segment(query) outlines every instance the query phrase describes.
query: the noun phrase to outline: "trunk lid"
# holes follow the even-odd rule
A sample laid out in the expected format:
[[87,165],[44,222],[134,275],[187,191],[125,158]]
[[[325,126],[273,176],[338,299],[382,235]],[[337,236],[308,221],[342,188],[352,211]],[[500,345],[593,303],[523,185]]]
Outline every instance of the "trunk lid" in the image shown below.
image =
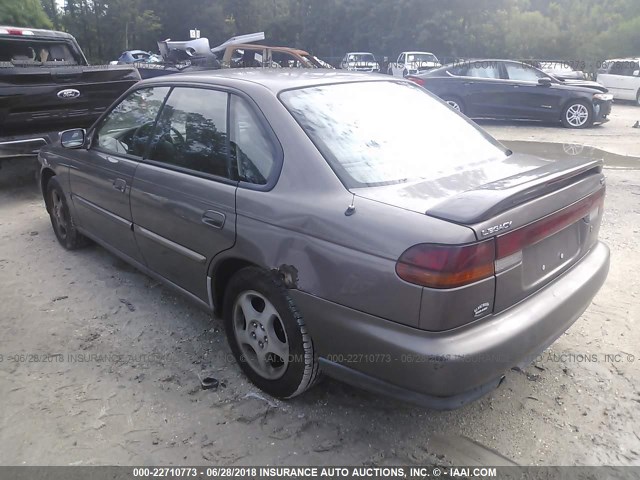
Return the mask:
[[573,158],[569,160],[555,161],[527,155],[514,154],[505,160],[492,161],[427,181],[371,188],[353,189],[354,194],[414,211],[471,228],[479,241],[493,238],[496,243],[495,299],[489,312],[497,313],[511,306],[546,285],[580,260],[596,242],[602,213],[602,201],[604,194],[604,177],[602,173],[602,161]]

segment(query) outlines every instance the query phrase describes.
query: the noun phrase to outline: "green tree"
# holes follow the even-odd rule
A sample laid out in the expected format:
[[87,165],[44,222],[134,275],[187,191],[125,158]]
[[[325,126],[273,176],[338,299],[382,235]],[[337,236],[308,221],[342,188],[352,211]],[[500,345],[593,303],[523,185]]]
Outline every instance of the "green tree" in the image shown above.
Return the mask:
[[21,27],[46,28],[51,28],[53,25],[47,16],[38,0],[3,0],[0,4],[0,24]]

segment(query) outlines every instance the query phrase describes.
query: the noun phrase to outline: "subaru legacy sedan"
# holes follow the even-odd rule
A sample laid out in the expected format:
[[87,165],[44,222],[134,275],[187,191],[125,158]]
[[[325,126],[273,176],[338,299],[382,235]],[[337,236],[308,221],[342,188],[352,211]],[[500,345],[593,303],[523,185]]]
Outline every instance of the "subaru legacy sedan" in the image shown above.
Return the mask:
[[[40,184],[56,236],[65,249],[75,249],[92,240],[154,278],[159,279],[224,320],[229,345],[243,371],[255,385],[274,396],[288,399],[307,390],[322,373],[370,390],[435,408],[456,408],[498,387],[506,370],[530,362],[580,317],[607,277],[610,250],[598,240],[605,190],[601,161],[555,161],[511,152],[459,113],[412,82],[387,76],[334,71],[286,71],[252,69],[169,76],[140,82],[119,99],[91,129],[62,132],[60,145],[44,149],[40,155]],[[400,118],[393,114],[399,104],[414,106]]]

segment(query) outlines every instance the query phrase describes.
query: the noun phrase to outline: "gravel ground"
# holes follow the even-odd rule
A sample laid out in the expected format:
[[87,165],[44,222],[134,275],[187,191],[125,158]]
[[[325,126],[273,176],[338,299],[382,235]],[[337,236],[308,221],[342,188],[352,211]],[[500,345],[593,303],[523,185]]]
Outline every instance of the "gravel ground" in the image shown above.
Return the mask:
[[[54,464],[58,465],[123,464],[330,465],[450,464],[597,465],[640,465],[640,420],[637,414],[640,400],[639,259],[640,170],[608,170],[608,195],[601,237],[613,250],[609,279],[583,317],[527,370],[509,372],[501,387],[475,403],[453,412],[435,412],[381,398],[327,379],[305,395],[285,403],[261,394],[242,376],[226,345],[221,323],[97,246],[67,253],[57,243],[41,199],[28,174],[19,169],[0,169],[0,329],[0,464]],[[617,139],[624,150],[639,147],[626,137],[639,131],[614,124],[621,118],[586,133],[526,125],[488,125],[488,129],[502,140],[522,140],[567,141],[620,127]],[[201,390],[199,377],[213,376],[222,382],[217,390]],[[624,110],[629,117],[640,110],[628,105]]]

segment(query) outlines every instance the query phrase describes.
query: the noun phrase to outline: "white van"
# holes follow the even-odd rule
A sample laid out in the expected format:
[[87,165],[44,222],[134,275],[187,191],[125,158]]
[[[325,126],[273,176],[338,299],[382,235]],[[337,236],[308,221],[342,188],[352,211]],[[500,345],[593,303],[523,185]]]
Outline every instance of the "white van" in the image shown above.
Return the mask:
[[604,61],[597,73],[597,82],[605,86],[614,97],[614,99],[627,100],[635,101],[640,106],[640,59],[636,58],[630,58],[628,59],[616,59]]

